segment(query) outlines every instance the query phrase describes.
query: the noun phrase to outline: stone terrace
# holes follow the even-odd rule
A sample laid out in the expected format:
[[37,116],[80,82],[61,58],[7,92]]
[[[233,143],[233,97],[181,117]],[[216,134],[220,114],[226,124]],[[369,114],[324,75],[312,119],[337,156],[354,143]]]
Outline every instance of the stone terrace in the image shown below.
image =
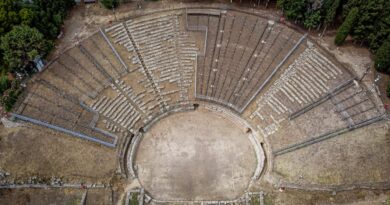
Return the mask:
[[[375,104],[369,91],[346,69],[334,60],[323,50],[300,33],[280,23],[257,16],[232,10],[206,9],[191,9],[160,12],[151,15],[141,16],[120,22],[103,29],[66,51],[49,65],[45,71],[41,73],[16,114],[18,114],[112,143],[116,142],[116,136],[132,136],[172,112],[187,110],[193,103],[205,101],[218,104],[231,109],[249,122],[254,129],[265,137],[270,137],[269,141],[274,148],[281,149],[316,136],[329,133],[345,128],[354,128],[383,114],[380,105]],[[199,48],[199,37],[199,32],[204,34],[204,47]],[[289,139],[284,139],[288,129],[294,129]],[[328,122],[329,126],[318,127],[321,122]]]

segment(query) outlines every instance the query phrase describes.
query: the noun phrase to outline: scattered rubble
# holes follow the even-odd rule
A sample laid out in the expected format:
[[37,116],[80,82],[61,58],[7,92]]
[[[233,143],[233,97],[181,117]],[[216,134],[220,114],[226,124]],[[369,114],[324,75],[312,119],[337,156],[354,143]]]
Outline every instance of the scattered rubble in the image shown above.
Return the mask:
[[1,121],[5,128],[13,128],[18,127],[22,125],[21,123],[14,122],[4,117],[3,118],[2,116]]

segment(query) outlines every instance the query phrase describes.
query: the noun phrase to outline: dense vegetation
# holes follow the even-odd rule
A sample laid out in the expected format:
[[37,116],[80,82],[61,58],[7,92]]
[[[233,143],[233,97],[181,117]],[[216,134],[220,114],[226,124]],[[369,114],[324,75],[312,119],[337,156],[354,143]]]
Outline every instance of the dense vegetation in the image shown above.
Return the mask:
[[[31,75],[35,70],[34,60],[38,57],[45,57],[53,47],[54,41],[60,33],[63,22],[70,8],[75,4],[73,0],[0,0],[0,101],[5,109],[10,110],[18,95],[21,91],[20,82],[25,78]],[[369,47],[375,55],[375,66],[380,72],[390,73],[390,0],[276,0],[278,7],[282,9],[285,16],[309,29],[321,28],[325,31],[328,26],[342,25],[338,28],[335,44],[341,45],[349,35],[356,42]],[[100,2],[107,8],[112,9],[118,6],[119,0],[101,0]]]
[[387,97],[390,97],[390,81],[388,82],[387,83],[386,91]]
[[14,26],[12,30],[1,37],[0,48],[3,52],[3,61],[12,71],[22,73],[24,72],[31,73],[34,66],[33,60],[34,62],[35,57],[48,51],[50,47],[49,41],[45,39],[43,34],[39,32],[36,28],[32,28],[23,24],[22,26]]
[[289,19],[301,24],[309,29],[318,28],[322,28],[326,29],[328,25],[337,25],[341,23],[341,25],[338,29],[335,40],[336,44],[341,45],[349,34],[355,42],[368,46],[376,56],[375,67],[380,71],[390,73],[390,45],[390,0],[301,0],[277,0],[277,6],[283,10],[285,16]]
[[100,0],[101,4],[106,8],[108,9],[112,9],[116,8],[119,4],[118,0]]
[[34,0],[30,1],[24,0],[0,0],[0,101],[5,109],[9,111],[12,107],[21,91],[20,81],[35,72],[35,68],[34,59],[38,57],[45,57],[53,46],[53,42],[61,31],[61,27],[69,9],[75,4],[73,0]]
[[376,52],[375,62],[376,64],[376,68],[380,71],[387,72],[385,73],[390,73],[390,38],[388,38],[379,48]]
[[311,29],[316,28],[322,24],[327,25],[333,23],[341,4],[340,1],[342,0],[325,0],[321,1],[305,0],[277,0],[277,6],[283,10],[284,14],[288,19],[293,20],[297,23],[303,24],[306,28]]
[[130,194],[131,196],[129,200],[129,204],[132,205],[138,205],[139,203],[138,197],[138,193],[134,192],[131,192]]
[[358,12],[359,12],[358,8],[353,8],[348,14],[348,15],[344,21],[338,29],[337,32],[335,39],[335,43],[336,45],[340,45],[344,42],[348,35],[351,31],[358,17]]

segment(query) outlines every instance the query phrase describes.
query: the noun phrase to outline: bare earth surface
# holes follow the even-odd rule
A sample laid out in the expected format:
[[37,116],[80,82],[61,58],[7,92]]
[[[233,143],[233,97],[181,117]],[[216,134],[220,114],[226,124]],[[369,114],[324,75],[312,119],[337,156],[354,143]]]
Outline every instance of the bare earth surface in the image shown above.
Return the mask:
[[163,119],[150,130],[145,135],[140,145],[136,158],[136,163],[141,184],[155,199],[164,200],[220,200],[233,199],[242,196],[253,174],[256,164],[256,158],[247,135],[233,123],[221,117],[212,114],[206,111],[196,111],[184,113],[175,114]]
[[73,189],[20,189],[8,190],[2,189],[4,190],[0,190],[0,204],[15,205],[26,205],[24,204],[33,205],[52,204],[75,205],[79,204],[82,198],[82,196],[85,190]]
[[[231,122],[222,118],[203,111],[175,114],[158,122],[145,136],[140,145],[136,161],[140,183],[155,199],[168,200],[195,200],[232,199],[241,196],[247,187],[256,165],[255,155],[247,135]],[[363,128],[276,158],[274,164],[274,174],[284,181],[301,185],[337,185],[370,182],[374,183],[390,181],[390,150],[389,122],[383,122]],[[48,178],[55,176],[74,182],[99,183],[109,183],[118,165],[116,150],[110,149],[65,135],[59,134],[36,126],[5,129],[0,124],[0,169],[12,174],[7,179],[24,179],[34,176]],[[116,11],[116,18],[110,10],[105,10],[98,4],[78,6],[72,11],[65,23],[63,37],[58,40],[56,49],[52,54],[53,58],[76,43],[98,31],[99,27],[105,27],[116,21],[127,19],[131,16],[172,8],[179,8],[188,3],[160,1],[143,4],[143,9],[138,9],[135,3],[121,5]],[[390,191],[361,191],[339,192],[335,195],[329,192],[313,192],[288,190],[284,192],[278,192],[270,183],[265,186],[257,186],[253,191],[265,190],[265,205],[280,204],[286,205],[309,204],[381,205],[390,203]],[[0,204],[78,204],[85,190],[73,189],[2,189],[0,193]],[[312,37],[360,78],[372,62],[372,56],[368,50],[349,43],[337,48],[333,43],[334,35],[321,38]],[[103,190],[89,190],[86,204],[111,204],[111,191]],[[275,144],[296,140],[293,136],[299,132],[284,127],[284,138],[274,139]],[[389,77],[383,75],[379,85],[384,103],[390,104],[389,98],[384,97],[384,88]],[[362,81],[370,88],[375,77],[373,66]],[[269,9],[254,11],[270,17],[277,15],[275,11]],[[305,124],[300,124],[302,128],[310,128]],[[210,3],[209,6],[215,6],[219,3]],[[224,7],[234,7],[233,4],[228,4]],[[194,5],[207,3],[191,3]],[[249,11],[253,9],[240,8]]]
[[111,190],[107,189],[92,189],[88,190],[82,189],[63,189],[53,188],[51,189],[4,189],[0,190],[0,204],[9,205],[79,205],[82,199],[83,195],[87,191],[86,204],[100,205],[104,205],[111,204]]
[[275,171],[284,177],[287,181],[300,184],[319,184],[328,185],[357,184],[367,182],[386,182],[390,181],[390,131],[388,122],[383,122],[374,124],[366,128],[355,130],[328,140],[288,154],[277,157],[275,161]]
[[305,192],[293,190],[282,192],[267,193],[264,198],[264,204],[267,205],[387,205],[386,201],[390,201],[389,191],[378,191],[366,190],[346,192],[339,192],[335,195],[331,193],[319,192]]
[[59,177],[72,181],[80,182],[81,181],[92,183],[108,183],[115,169],[117,162],[115,150],[104,147],[65,135],[55,134],[49,130],[32,126],[30,127],[21,127],[5,129],[0,128],[0,167],[11,174],[9,178],[18,179],[22,179],[33,176],[37,176],[42,178]]

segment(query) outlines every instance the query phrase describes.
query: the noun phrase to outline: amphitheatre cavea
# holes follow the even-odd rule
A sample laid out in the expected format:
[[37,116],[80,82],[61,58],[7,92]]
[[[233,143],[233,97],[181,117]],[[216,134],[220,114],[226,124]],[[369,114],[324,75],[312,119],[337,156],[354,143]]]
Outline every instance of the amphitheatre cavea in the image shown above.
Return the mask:
[[114,10],[105,9],[100,2],[86,3],[73,6],[63,24],[63,32],[55,42],[55,47],[46,58],[43,68],[23,82],[25,87],[10,111],[4,112],[0,129],[0,204],[110,204],[115,205],[142,204],[221,204],[260,205],[341,204],[360,205],[367,204],[390,205],[390,142],[388,98],[378,90],[376,73],[369,50],[351,42],[337,47],[333,42],[334,28],[309,30],[283,17],[283,13],[270,1],[232,2],[228,1],[210,2],[149,1],[120,3]]

